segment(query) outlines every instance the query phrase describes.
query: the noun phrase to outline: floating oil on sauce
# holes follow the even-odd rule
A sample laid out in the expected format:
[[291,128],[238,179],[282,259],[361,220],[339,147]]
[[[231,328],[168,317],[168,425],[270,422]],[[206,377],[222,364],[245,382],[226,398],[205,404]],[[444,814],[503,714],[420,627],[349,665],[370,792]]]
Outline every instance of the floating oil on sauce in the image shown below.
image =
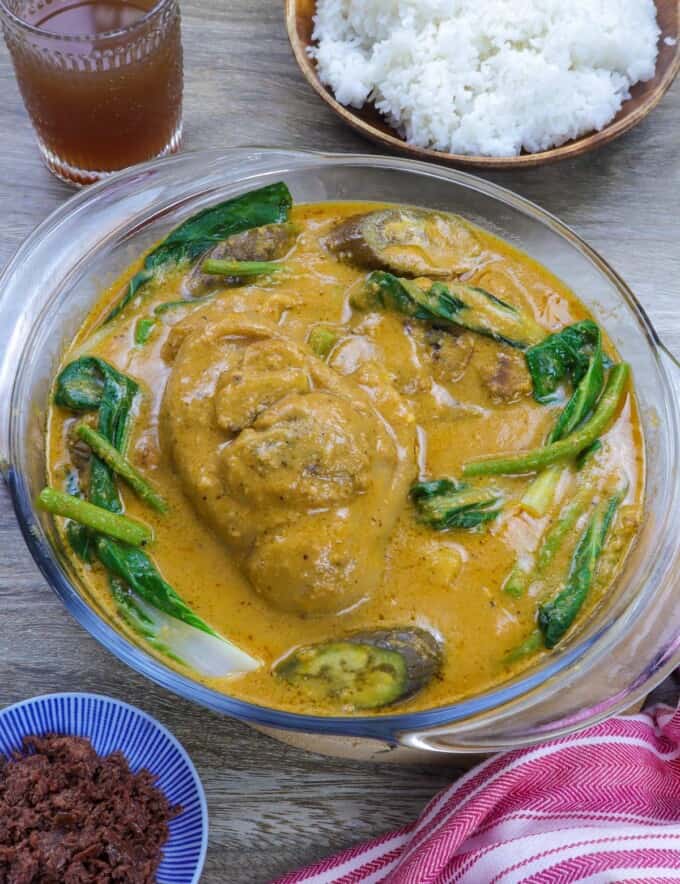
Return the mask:
[[87,173],[115,171],[177,148],[181,129],[182,59],[178,0],[134,0],[90,0],[86,2],[51,1],[32,13],[29,5],[21,17],[34,28],[9,41],[20,88],[49,166],[61,176],[83,181],[92,180]]

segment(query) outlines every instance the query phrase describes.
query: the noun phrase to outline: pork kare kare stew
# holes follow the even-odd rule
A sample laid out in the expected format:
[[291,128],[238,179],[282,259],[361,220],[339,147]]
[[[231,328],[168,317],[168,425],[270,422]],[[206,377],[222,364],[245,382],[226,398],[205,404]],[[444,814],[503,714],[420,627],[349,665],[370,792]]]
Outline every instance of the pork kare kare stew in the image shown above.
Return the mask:
[[511,677],[571,637],[605,597],[634,540],[641,513],[644,478],[643,440],[628,367],[579,299],[554,276],[518,250],[455,215],[409,207],[352,202],[294,205],[282,182],[242,195],[191,217],[145,255],[99,300],[66,355],[54,385],[49,420],[48,486],[39,504],[58,516],[63,543],[100,613],[138,644],[178,669],[234,697],[285,710],[329,715],[433,708],[482,691]]

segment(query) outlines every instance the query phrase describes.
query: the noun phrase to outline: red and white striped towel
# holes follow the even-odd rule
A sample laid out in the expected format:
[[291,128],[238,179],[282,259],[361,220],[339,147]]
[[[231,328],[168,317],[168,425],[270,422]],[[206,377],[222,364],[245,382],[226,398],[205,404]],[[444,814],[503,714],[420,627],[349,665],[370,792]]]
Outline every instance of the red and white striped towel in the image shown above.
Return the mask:
[[415,823],[280,879],[275,884],[450,884],[457,881],[466,884],[602,884],[606,882],[644,882],[650,884],[680,881],[680,712],[659,705],[648,713],[610,719],[586,730],[537,747],[500,754],[485,761],[432,800]]

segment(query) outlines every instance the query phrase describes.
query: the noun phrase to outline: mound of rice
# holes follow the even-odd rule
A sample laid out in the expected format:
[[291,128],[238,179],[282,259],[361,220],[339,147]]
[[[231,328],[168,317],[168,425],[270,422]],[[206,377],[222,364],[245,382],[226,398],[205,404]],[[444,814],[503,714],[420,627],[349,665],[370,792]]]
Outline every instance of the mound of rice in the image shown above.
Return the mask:
[[614,117],[635,82],[653,77],[659,36],[654,0],[317,0],[314,35],[316,46],[311,50],[322,82],[332,88],[339,103],[360,107],[369,99],[410,144],[456,153],[503,156],[544,150],[604,126]]

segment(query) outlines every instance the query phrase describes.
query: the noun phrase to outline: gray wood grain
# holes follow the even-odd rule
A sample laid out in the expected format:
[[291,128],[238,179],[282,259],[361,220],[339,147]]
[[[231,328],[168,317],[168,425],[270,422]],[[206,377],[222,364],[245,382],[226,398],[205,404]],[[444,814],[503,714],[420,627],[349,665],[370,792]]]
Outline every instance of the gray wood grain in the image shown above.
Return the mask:
[[[141,678],[116,661],[72,620],[40,576],[21,539],[5,488],[0,488],[0,704],[55,690],[92,690],[124,698],[161,719],[186,746],[201,774],[207,792],[211,830],[204,882],[267,882],[280,873],[411,820],[431,796],[458,775],[455,767],[393,768],[328,760],[278,744],[244,726],[188,704]],[[582,235],[630,282],[668,346],[680,355],[680,86],[676,84],[656,111],[634,131],[595,154],[558,165],[487,177],[528,197],[562,218]],[[185,149],[245,145],[289,146],[325,150],[373,152],[373,148],[342,126],[305,84],[288,50],[281,5],[269,0],[186,0],[182,3],[186,82],[185,101]],[[4,47],[0,51],[0,266],[6,261],[25,235],[73,191],[53,178],[41,164]]]

